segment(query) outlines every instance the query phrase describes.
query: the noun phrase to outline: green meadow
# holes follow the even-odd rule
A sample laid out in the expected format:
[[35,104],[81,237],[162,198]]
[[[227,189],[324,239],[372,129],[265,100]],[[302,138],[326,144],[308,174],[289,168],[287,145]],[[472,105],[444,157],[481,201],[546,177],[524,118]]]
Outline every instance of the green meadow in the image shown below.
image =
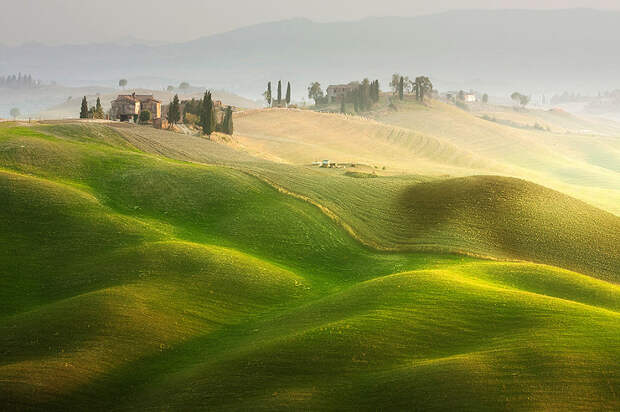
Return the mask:
[[241,149],[195,137],[138,127],[63,122],[28,126],[9,123],[0,124],[0,382],[0,406],[10,410],[619,410],[620,398],[620,217],[559,192],[521,179],[495,176],[434,176],[413,173],[369,178],[260,159]]

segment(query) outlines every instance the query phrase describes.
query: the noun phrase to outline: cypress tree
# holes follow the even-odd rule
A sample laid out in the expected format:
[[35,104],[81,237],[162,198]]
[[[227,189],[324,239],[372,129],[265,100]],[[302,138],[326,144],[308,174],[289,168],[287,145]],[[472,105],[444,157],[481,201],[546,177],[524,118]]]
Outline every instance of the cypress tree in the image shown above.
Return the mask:
[[373,83],[372,88],[372,98],[375,103],[379,101],[380,93],[380,91],[379,80],[375,80]]
[[204,97],[202,106],[201,119],[201,124],[204,133],[210,136],[216,129],[216,120],[214,104],[212,98],[211,92],[207,90]]
[[168,116],[167,116],[169,123],[173,125],[176,124],[180,121],[180,104],[178,96],[179,95],[175,95],[172,101],[168,110]]
[[223,124],[223,132],[229,135],[233,135],[234,131],[233,120],[233,112],[231,106],[228,106],[225,113]]
[[81,105],[80,118],[83,119],[89,118],[88,117],[88,105],[86,97],[84,95]]
[[400,100],[403,100],[404,96],[404,77],[401,76],[399,83],[399,96]]
[[271,106],[272,104],[272,87],[271,82],[268,82],[267,89],[267,90],[264,94],[266,100],[268,105]]
[[98,96],[96,103],[94,114],[94,116],[93,117],[97,119],[102,119],[104,118],[104,114],[100,99]]
[[291,101],[291,86],[290,82],[287,83],[286,100],[286,104],[289,105]]
[[346,112],[345,104],[344,99],[342,99],[341,104],[340,113],[345,114]]
[[277,98],[278,104],[280,104],[282,100],[282,89],[281,80],[278,81]]

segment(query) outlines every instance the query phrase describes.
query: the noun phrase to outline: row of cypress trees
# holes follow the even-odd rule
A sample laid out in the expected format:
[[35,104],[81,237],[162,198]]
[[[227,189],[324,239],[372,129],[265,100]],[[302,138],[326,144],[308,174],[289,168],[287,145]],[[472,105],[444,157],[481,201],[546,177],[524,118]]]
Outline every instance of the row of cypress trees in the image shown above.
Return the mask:
[[[272,92],[272,83],[268,81],[267,89],[264,94],[263,94],[268,105],[272,105],[274,101],[281,103],[282,101],[282,81],[279,79],[277,87],[277,99],[273,99]],[[287,82],[287,87],[285,99],[286,104],[289,105],[291,102],[291,86],[290,82]]]

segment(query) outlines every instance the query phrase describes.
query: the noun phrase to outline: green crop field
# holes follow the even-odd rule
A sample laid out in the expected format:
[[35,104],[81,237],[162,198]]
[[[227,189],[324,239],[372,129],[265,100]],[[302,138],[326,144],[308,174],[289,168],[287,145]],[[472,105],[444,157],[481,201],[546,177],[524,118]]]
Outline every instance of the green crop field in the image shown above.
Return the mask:
[[[429,149],[418,156],[424,168],[396,175],[361,179],[349,170],[317,170],[263,144],[262,149],[247,136],[230,145],[143,127],[62,122],[32,125],[0,124],[0,403],[3,410],[501,410],[619,410],[620,399],[620,217],[557,191],[513,177],[468,176],[464,169],[476,168],[481,155],[432,140],[419,140],[404,129],[399,141]],[[365,138],[390,139],[383,124],[376,124]],[[435,162],[439,158],[440,173],[427,173]],[[384,160],[392,150],[388,144],[382,146]],[[354,135],[365,126],[351,125]],[[346,141],[338,150],[355,147]]]

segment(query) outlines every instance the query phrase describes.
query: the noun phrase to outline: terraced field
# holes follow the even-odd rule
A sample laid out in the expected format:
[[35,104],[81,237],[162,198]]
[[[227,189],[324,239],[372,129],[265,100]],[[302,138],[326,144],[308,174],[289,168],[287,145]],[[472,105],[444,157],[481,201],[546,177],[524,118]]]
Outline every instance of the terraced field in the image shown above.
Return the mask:
[[[136,410],[244,410],[508,409],[617,410],[620,405],[620,296],[617,246],[619,218],[549,189],[518,180],[495,177],[449,179],[416,175],[363,179],[291,165],[272,163],[205,139],[142,128],[113,128],[105,125],[61,124],[24,127],[9,123],[0,125],[0,302],[0,405],[7,410]],[[499,261],[445,252],[454,249],[506,259]],[[426,251],[414,251],[398,244],[400,238],[421,245]],[[387,206],[382,221],[372,222],[382,204]],[[368,234],[382,225],[385,233],[372,237]]]

